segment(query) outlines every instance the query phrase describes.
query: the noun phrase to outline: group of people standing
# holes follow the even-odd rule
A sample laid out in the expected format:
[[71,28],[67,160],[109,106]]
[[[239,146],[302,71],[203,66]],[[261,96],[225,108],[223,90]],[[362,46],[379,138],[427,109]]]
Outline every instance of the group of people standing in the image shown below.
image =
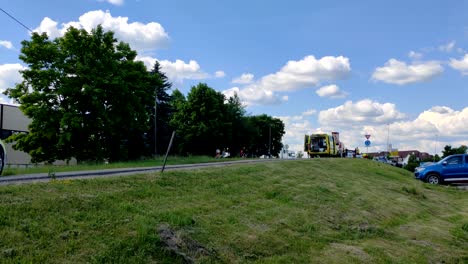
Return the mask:
[[215,158],[225,158],[230,157],[229,148],[223,148],[223,150],[221,153],[220,149],[216,149],[216,154]]
[[[231,157],[231,153],[229,152],[229,148],[223,148],[223,150],[217,149],[216,150],[215,158],[226,158]],[[247,154],[244,146],[240,151],[240,157],[243,158],[247,157]]]

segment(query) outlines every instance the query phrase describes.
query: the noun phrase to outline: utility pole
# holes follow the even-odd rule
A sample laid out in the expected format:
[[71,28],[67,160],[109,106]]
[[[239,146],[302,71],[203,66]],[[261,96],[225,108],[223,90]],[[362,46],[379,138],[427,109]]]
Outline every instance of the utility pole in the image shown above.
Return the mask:
[[438,136],[437,132],[435,136],[434,149],[434,162],[436,162],[437,147]]

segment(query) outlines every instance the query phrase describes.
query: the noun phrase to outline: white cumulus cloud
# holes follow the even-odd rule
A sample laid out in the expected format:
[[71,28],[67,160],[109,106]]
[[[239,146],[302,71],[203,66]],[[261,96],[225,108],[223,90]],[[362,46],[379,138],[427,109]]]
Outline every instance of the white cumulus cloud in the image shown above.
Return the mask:
[[[17,63],[15,64],[4,64],[0,65],[0,93],[2,93],[8,88],[12,88],[18,83],[22,82],[22,77],[20,73],[20,71],[25,69],[27,68]],[[4,103],[11,104],[13,103],[13,101],[5,95],[1,94],[0,97],[0,103]]]
[[[171,82],[183,82],[185,79],[190,80],[198,80],[205,79],[210,77],[210,75],[204,72],[201,68],[197,61],[191,59],[188,63],[182,60],[171,61],[167,60],[158,60],[162,70],[166,75]],[[158,59],[146,56],[140,57],[139,56],[135,59],[142,61],[145,65],[147,69],[152,69],[157,60]]]
[[317,113],[317,110],[313,109],[309,109],[302,113],[303,116],[309,116],[313,115]]
[[338,98],[343,98],[347,96],[348,94],[340,89],[337,85],[333,84],[331,85],[324,86],[320,88],[315,92],[321,97]]
[[457,111],[445,106],[435,106],[428,110],[422,112],[413,120],[400,121],[392,123],[388,125],[372,126],[368,126],[367,130],[371,131],[381,143],[382,147],[389,136],[389,142],[396,148],[403,150],[411,150],[413,149],[427,152],[433,154],[442,150],[444,145],[451,145],[457,147],[462,144],[468,144],[468,127],[465,125],[468,120],[468,107],[461,110]]
[[16,83],[20,83],[22,81],[22,77],[20,73],[20,71],[26,69],[25,67],[18,63],[14,64],[6,64],[0,65],[0,92],[4,92],[7,88],[11,88],[14,87]]
[[216,71],[215,73],[215,77],[218,78],[222,78],[226,76],[225,72],[223,71]]
[[444,70],[440,62],[434,61],[420,62],[409,65],[404,62],[399,61],[395,59],[391,59],[384,65],[386,66],[376,68],[372,76],[373,80],[394,84],[402,85],[421,82],[427,82],[440,75]]
[[234,87],[223,91],[222,93],[227,97],[232,97],[236,93],[239,97],[243,103],[246,106],[263,104],[261,105],[272,105],[281,103],[288,100],[288,96],[280,96],[276,94],[271,91],[260,89],[255,86],[245,88],[241,89],[238,87]]
[[444,106],[434,106],[428,111],[441,114],[445,114],[454,112],[454,110],[448,107]]
[[116,5],[118,6],[123,5],[124,1],[125,0],[97,0],[100,2],[107,2],[111,4]]
[[187,63],[181,60],[177,60],[173,62],[167,60],[163,60],[159,62],[162,68],[162,69],[166,74],[168,78],[172,80],[181,81],[184,79],[199,80],[208,78],[209,76],[208,74],[202,71],[200,65],[195,60],[191,60]]
[[69,27],[82,28],[89,31],[101,24],[104,29],[113,31],[119,40],[129,43],[133,49],[140,51],[152,50],[166,47],[169,42],[169,38],[168,34],[162,26],[156,22],[150,22],[145,24],[140,22],[129,22],[129,17],[113,17],[109,11],[96,10],[85,13],[79,17],[78,21],[74,21],[63,23],[59,26],[58,23],[50,18],[46,17],[42,20],[39,26],[34,31],[47,33],[49,37],[54,38],[62,36]]
[[411,50],[408,54],[408,57],[412,59],[418,60],[422,58],[423,56],[423,54],[418,52],[412,51]]
[[12,49],[13,48],[13,44],[9,41],[4,40],[0,40],[0,46],[2,46],[8,49]]
[[452,68],[459,71],[464,75],[468,75],[468,54],[465,54],[464,57],[459,60],[451,58],[449,64]]
[[232,82],[232,83],[239,84],[249,84],[253,82],[254,76],[253,74],[249,73],[243,73],[242,75],[238,77],[233,79]]
[[[310,55],[298,61],[288,61],[278,72],[264,76],[256,82],[249,83],[242,87],[235,87],[226,91],[226,93],[231,93],[236,90],[240,98],[246,105],[263,104],[275,104],[287,100],[287,96],[281,96],[277,93],[289,92],[301,89],[314,87],[325,81],[333,81],[347,78],[350,74],[351,68],[348,58],[341,56],[336,57],[330,56],[326,56],[318,59]],[[242,79],[242,75],[237,81],[253,81],[253,76],[245,74]]]
[[59,37],[66,31],[66,29],[63,29],[63,33],[62,32],[57,26],[58,26],[58,22],[55,21],[48,17],[45,17],[41,22],[39,26],[40,27],[35,28],[34,31],[40,33],[47,33],[47,34],[50,38],[54,38]]
[[450,52],[454,49],[456,42],[454,41],[450,41],[449,43],[442,45],[438,47],[439,50],[445,52]]
[[323,81],[331,81],[344,79],[348,77],[351,70],[349,59],[342,56],[335,57],[331,56],[326,56],[320,59],[317,59],[313,56],[308,56],[298,61],[290,61],[277,72],[263,77],[259,82],[259,86],[267,90],[274,91],[291,91],[310,87],[318,85]]
[[443,106],[436,106],[420,114],[416,120],[422,122],[426,122],[434,126],[439,134],[450,137],[459,136],[467,138],[468,134],[468,126],[466,125],[468,122],[468,106],[460,111],[455,111],[449,107]]
[[335,108],[324,110],[319,113],[319,123],[327,125],[332,125],[340,127],[345,127],[360,124],[380,124],[392,122],[403,119],[405,115],[397,110],[395,105],[390,103],[380,103],[369,99],[365,99],[354,103],[351,101],[347,101],[342,105]]

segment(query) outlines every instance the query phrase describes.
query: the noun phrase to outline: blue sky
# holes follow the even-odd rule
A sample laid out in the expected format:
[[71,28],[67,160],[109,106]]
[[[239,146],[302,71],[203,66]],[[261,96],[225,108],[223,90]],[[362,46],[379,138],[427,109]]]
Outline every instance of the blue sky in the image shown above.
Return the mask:
[[[416,149],[430,153],[439,152],[446,143],[455,146],[468,143],[468,90],[466,86],[468,75],[468,4],[463,1],[349,1],[232,1],[228,3],[212,0],[190,1],[186,0],[158,1],[140,0],[10,1],[2,0],[0,6],[33,30],[46,32],[52,37],[60,36],[67,27],[72,26],[89,29],[101,23],[105,29],[115,31],[118,38],[129,43],[139,54],[139,59],[150,65],[158,59],[175,87],[187,94],[192,85],[203,82],[227,95],[237,92],[251,114],[265,113],[282,119],[286,125],[286,133],[283,142],[296,151],[301,149],[304,134],[339,131],[346,147],[364,149],[364,134],[370,133],[372,144],[368,151],[386,150],[387,139],[396,148],[403,150]],[[24,66],[18,58],[21,41],[30,37],[28,31],[4,14],[0,13],[0,91],[22,80],[17,72]],[[2,102],[11,102],[3,96]]]

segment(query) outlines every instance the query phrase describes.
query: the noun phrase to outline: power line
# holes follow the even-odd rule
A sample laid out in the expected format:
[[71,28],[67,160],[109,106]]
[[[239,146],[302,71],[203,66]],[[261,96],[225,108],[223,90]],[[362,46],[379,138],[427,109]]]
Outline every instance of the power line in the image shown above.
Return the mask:
[[33,32],[33,30],[32,30],[17,19],[4,10],[5,9],[0,8],[1,11],[11,18],[22,26],[26,29],[31,32]]

